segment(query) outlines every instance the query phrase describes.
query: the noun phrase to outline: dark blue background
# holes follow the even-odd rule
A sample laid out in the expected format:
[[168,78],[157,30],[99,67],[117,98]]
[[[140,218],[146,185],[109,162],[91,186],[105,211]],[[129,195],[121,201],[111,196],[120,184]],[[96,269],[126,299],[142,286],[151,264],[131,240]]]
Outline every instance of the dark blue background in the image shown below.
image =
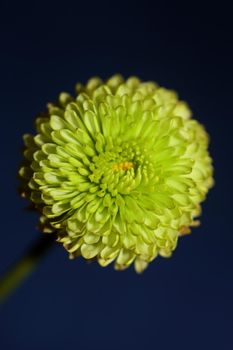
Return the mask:
[[37,217],[23,210],[26,204],[16,193],[17,182],[16,173],[20,160],[21,134],[33,131],[33,117],[44,108],[46,102],[55,99],[60,90],[71,91],[76,81],[85,81],[93,75],[101,75],[104,79],[118,71],[126,76],[134,74],[145,80],[154,80],[166,87],[176,89],[182,98],[189,102],[196,116],[206,127],[211,136],[211,153],[214,159],[216,186],[210,193],[203,207],[202,225],[189,236],[181,239],[172,259],[158,258],[140,277],[132,269],[122,272],[115,272],[111,266],[104,269],[94,263],[90,265],[81,260],[69,261],[65,250],[58,245],[45,257],[36,271],[0,310],[0,348],[29,350],[66,349],[70,348],[88,350],[143,349],[232,349],[233,312],[232,197],[232,82],[232,7],[222,0],[218,4],[203,2],[199,5],[194,1],[181,5],[176,2],[168,3],[143,1],[138,2],[82,2],[30,3],[1,1],[0,13],[1,41],[0,71],[1,155],[0,161],[1,173],[1,257],[0,274],[4,271],[39,234],[35,229]]

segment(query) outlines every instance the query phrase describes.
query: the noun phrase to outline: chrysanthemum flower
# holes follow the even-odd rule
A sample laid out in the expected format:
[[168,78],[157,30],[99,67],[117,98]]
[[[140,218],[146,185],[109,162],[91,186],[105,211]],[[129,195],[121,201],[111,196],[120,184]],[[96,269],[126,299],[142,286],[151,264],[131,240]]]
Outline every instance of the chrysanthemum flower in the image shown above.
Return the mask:
[[61,93],[57,104],[49,104],[47,112],[36,119],[36,135],[24,135],[25,147],[24,156],[26,161],[19,171],[22,181],[21,194],[31,200],[34,206],[40,213],[40,227],[45,232],[57,231],[57,240],[62,243],[72,257],[82,256],[87,259],[95,259],[104,267],[115,260],[115,269],[123,269],[134,263],[136,271],[140,272],[158,255],[170,257],[177,244],[178,237],[189,231],[189,227],[197,225],[196,217],[200,215],[200,206],[213,182],[211,159],[207,151],[208,137],[202,125],[191,117],[191,112],[186,103],[179,101],[175,92],[159,87],[153,82],[142,82],[134,76],[124,81],[121,76],[115,75],[105,82],[98,78],[91,78],[85,86],[77,84],[75,98],[66,93]]

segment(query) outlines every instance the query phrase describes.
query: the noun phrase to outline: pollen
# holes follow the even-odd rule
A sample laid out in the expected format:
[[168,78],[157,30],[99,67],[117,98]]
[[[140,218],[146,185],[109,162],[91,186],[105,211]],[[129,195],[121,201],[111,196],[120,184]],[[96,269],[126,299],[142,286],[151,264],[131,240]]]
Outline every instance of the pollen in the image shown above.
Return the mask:
[[123,162],[116,164],[114,164],[112,168],[115,172],[116,171],[124,170],[124,171],[134,168],[134,164],[133,162],[129,162],[125,161],[127,162]]

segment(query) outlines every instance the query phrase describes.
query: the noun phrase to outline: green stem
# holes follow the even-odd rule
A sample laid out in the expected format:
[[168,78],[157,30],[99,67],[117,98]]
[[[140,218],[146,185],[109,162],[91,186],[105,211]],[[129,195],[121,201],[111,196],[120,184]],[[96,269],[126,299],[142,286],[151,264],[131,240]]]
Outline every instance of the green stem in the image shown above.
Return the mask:
[[2,304],[15,290],[23,281],[23,280],[30,275],[37,265],[42,256],[48,251],[50,247],[52,247],[54,241],[56,237],[55,233],[51,234],[48,234],[40,237],[16,263],[12,265],[0,279],[0,304]]

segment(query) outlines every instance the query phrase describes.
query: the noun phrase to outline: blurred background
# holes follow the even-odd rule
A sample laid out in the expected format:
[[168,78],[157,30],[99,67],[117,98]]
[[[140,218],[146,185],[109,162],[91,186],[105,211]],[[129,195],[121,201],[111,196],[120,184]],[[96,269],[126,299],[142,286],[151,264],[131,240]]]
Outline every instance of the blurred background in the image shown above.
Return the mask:
[[131,269],[121,272],[114,271],[112,267],[100,268],[96,263],[88,264],[80,259],[69,261],[65,250],[57,244],[44,259],[33,274],[23,285],[0,309],[0,349],[61,350],[69,348],[87,350],[144,349],[232,349],[233,310],[232,199],[232,85],[233,81],[232,6],[225,1],[209,5],[203,1],[201,5],[193,1],[182,4],[157,1],[76,2],[11,2],[2,0],[0,7],[0,43],[1,135],[0,139],[1,155],[1,192],[0,275],[40,234],[35,230],[38,215],[25,211],[26,202],[18,196],[16,173],[21,157],[22,133],[33,132],[33,117],[45,108],[46,103],[55,99],[60,91],[71,91],[77,81],[84,82],[94,74],[106,78],[115,73],[121,73],[126,77],[136,74],[144,80],[154,80],[163,86],[177,90],[181,98],[189,103],[197,119],[205,125],[211,137],[210,151],[214,159],[216,186],[211,191],[203,207],[202,225],[189,236],[180,239],[178,247],[171,259],[157,258],[142,275],[138,275]]

